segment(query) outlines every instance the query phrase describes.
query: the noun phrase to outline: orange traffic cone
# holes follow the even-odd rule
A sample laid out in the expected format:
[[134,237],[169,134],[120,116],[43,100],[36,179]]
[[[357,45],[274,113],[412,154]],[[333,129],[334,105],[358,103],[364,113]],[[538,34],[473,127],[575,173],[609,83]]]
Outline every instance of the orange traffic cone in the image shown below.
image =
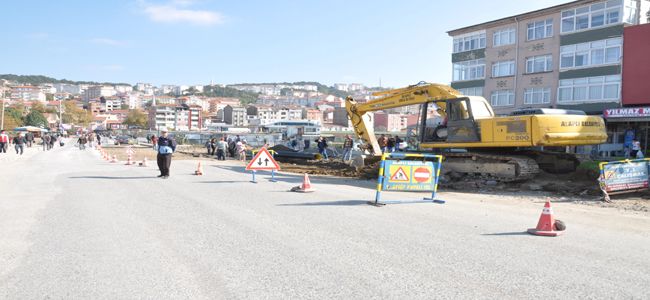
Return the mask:
[[147,159],[145,156],[143,160],[140,164],[141,167],[145,167],[149,166],[147,164]]
[[546,201],[543,211],[540,217],[536,228],[528,229],[528,233],[535,235],[546,236],[557,236],[562,234],[565,228],[564,223],[559,220],[556,221],[553,216],[553,212],[550,205],[550,201]]
[[203,175],[203,172],[201,162],[199,161],[197,168],[196,172],[195,170],[195,175]]
[[291,191],[305,193],[314,192],[315,190],[312,186],[309,178],[307,173],[305,173],[302,185],[298,186],[292,188]]
[[111,161],[109,162],[113,163],[117,163],[118,161],[116,155],[114,154]]

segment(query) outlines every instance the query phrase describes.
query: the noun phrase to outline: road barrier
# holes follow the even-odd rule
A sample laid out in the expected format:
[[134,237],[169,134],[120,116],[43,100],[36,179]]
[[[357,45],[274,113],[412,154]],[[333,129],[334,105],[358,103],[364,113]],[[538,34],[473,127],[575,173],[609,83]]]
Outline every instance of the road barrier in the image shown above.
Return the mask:
[[610,202],[609,195],[627,193],[640,191],[648,189],[648,185],[650,173],[650,159],[644,159],[626,160],[607,162],[603,162],[599,164],[600,172],[599,185],[604,195],[604,200]]
[[[388,203],[419,202],[429,202],[443,204],[445,200],[436,199],[436,195],[442,162],[442,156],[430,154],[412,153],[385,153],[381,159],[378,178],[376,197],[374,202],[367,202],[372,205],[384,205]],[[382,201],[381,198],[382,191],[428,191],[432,192],[431,198],[424,198],[423,200],[407,201]]]

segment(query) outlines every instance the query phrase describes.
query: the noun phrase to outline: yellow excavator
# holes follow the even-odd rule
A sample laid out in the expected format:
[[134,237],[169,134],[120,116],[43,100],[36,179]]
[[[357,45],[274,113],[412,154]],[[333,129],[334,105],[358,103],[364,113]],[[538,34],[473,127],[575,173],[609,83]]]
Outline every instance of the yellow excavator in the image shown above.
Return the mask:
[[380,156],[382,152],[374,132],[373,122],[368,112],[396,109],[413,109],[419,111],[419,120],[416,130],[406,136],[410,150],[442,153],[445,158],[444,169],[458,173],[497,179],[503,181],[518,181],[530,179],[539,173],[540,169],[550,173],[566,173],[574,171],[579,163],[575,155],[561,151],[548,151],[552,149],[566,150],[566,146],[591,145],[604,143],[607,138],[604,121],[600,116],[587,116],[583,111],[553,109],[523,109],[506,116],[496,116],[489,102],[478,96],[464,96],[454,89],[445,85],[421,82],[408,87],[374,93],[373,96],[381,97],[364,103],[358,103],[351,97],[346,97],[346,109],[356,134],[368,144],[368,148],[374,156]]

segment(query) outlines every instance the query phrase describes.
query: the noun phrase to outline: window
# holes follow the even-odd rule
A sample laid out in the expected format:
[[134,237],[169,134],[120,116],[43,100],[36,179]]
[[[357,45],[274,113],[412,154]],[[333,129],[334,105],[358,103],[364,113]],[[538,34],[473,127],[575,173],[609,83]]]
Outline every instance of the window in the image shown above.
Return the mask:
[[535,40],[550,37],[553,35],[553,19],[549,19],[527,24],[527,40]]
[[550,88],[528,88],[530,89],[525,89],[524,94],[524,103],[527,104],[541,104],[550,103]]
[[455,38],[453,44],[453,53],[456,53],[473,50],[485,48],[486,46],[486,35],[484,31],[483,33],[479,33],[458,38]]
[[620,100],[621,75],[614,75],[612,76],[605,76],[582,78],[574,79],[560,80],[560,86],[558,90],[558,103],[574,102],[597,101],[603,101]]
[[[600,27],[606,25],[615,24],[621,22],[620,14],[623,8],[622,0],[609,0],[611,1],[597,3],[590,5],[584,6],[574,9],[562,11],[561,33],[566,33]],[[626,0],[626,5],[631,1]],[[631,4],[630,5],[636,8],[636,5]],[[635,12],[631,12],[632,14],[636,14]]]
[[515,28],[507,28],[509,29],[505,29],[498,31],[496,31],[493,35],[493,46],[496,47],[504,45],[514,44],[515,42],[516,37],[515,32],[516,32]]
[[456,81],[472,80],[481,79],[485,78],[485,59],[479,59],[477,60],[473,60],[455,63],[453,65],[453,80]]
[[458,89],[458,90],[462,95],[467,96],[482,96],[483,94],[483,87],[474,87],[472,88],[468,88]]
[[491,105],[494,106],[505,106],[514,105],[514,94],[513,90],[498,90],[491,93]]
[[492,67],[492,77],[496,77],[509,76],[515,75],[515,65],[514,60],[510,61],[506,61],[494,63]]
[[526,73],[536,73],[543,72],[552,71],[552,55],[545,55],[543,56],[538,56],[527,58],[526,63]]
[[560,68],[563,69],[585,67],[619,63],[621,58],[621,53],[622,37],[603,40],[561,47],[561,51]]

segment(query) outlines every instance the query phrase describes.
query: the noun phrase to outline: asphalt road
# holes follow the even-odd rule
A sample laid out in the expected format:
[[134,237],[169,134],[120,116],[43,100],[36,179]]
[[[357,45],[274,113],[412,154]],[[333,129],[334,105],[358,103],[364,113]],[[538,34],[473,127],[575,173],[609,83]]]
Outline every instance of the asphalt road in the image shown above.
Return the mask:
[[[570,203],[555,203],[555,216],[567,222],[567,234],[557,238],[533,237],[522,232],[536,224],[545,199],[534,202],[481,194],[441,193],[447,204],[399,204],[378,208],[364,204],[374,197],[374,182],[312,177],[316,192],[309,195],[287,192],[301,180],[300,176],[281,174],[277,183],[268,182],[268,175],[258,176],[259,184],[249,183],[250,176],[238,162],[210,162],[204,166],[205,176],[190,175],[196,166],[193,161],[173,161],[171,179],[157,179],[157,169],[106,163],[93,150],[80,151],[68,146],[47,152],[31,149],[21,158],[0,155],[0,299],[196,299],[383,298],[416,299],[449,298],[650,298],[650,216]],[[384,194],[385,199],[416,199],[423,194]]]

